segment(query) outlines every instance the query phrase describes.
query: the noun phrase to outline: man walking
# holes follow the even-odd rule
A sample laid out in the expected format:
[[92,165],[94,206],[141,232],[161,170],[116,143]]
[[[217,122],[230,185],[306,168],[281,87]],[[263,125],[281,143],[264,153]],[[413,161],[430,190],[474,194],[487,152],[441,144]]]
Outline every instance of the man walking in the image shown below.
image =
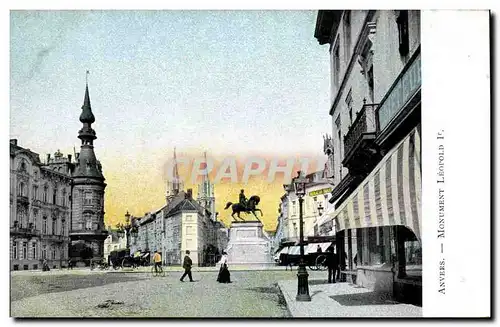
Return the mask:
[[330,247],[329,251],[327,253],[327,258],[326,262],[328,270],[328,283],[335,283],[336,281],[336,273],[338,264],[338,260],[336,255],[334,252],[333,247]]
[[190,282],[193,282],[192,276],[191,272],[192,262],[191,258],[189,256],[190,252],[191,251],[187,250],[184,259],[183,263],[184,273],[180,279],[181,282],[183,282],[183,280],[187,275],[189,278]]

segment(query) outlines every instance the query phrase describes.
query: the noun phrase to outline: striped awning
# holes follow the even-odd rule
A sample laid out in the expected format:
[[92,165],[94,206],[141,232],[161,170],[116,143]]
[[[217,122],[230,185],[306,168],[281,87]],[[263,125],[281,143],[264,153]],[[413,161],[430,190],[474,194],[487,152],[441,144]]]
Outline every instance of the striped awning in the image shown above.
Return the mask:
[[421,166],[420,125],[390,151],[384,157],[376,167],[348,198],[335,210],[332,216],[336,221],[336,232],[347,229],[383,226],[404,225],[413,231],[419,240],[421,236]]

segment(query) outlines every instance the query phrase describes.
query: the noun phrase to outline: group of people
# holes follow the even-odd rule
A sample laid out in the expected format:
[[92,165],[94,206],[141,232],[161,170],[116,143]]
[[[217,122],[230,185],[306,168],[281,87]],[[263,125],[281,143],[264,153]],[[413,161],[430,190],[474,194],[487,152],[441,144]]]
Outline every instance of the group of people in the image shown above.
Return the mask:
[[[223,251],[221,260],[219,261],[220,267],[218,276],[217,281],[221,283],[231,283],[230,278],[230,273],[228,269],[227,262],[227,253]],[[182,283],[187,276],[190,282],[194,282],[192,275],[192,265],[193,263],[190,257],[190,252],[188,249],[185,256],[183,260],[183,266],[184,272],[180,279]],[[160,269],[162,262],[161,254],[156,250],[153,257],[154,267],[156,273]]]

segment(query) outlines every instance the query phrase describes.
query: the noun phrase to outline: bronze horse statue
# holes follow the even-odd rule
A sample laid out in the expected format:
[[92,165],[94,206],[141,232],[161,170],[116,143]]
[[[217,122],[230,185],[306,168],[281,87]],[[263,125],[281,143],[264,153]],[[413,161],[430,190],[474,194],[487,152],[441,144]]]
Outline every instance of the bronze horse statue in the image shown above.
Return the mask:
[[237,214],[237,218],[241,220],[241,221],[245,221],[244,219],[240,217],[240,212],[247,213],[253,213],[253,214],[258,221],[260,221],[256,214],[257,211],[260,212],[262,218],[263,214],[262,211],[255,207],[259,204],[260,200],[260,196],[254,195],[248,199],[246,207],[239,203],[235,203],[229,202],[226,205],[225,210],[229,208],[231,205],[233,211],[231,215],[234,221],[235,219],[234,215]]

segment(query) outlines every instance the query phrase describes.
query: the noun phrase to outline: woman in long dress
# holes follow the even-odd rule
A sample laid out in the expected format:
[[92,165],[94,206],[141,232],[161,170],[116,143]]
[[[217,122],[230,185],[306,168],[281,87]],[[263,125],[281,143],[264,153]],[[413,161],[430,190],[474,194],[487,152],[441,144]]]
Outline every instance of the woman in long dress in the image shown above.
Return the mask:
[[222,254],[221,260],[219,262],[220,266],[219,273],[217,279],[218,283],[231,283],[230,278],[230,273],[228,269],[227,262],[227,253],[223,251]]

